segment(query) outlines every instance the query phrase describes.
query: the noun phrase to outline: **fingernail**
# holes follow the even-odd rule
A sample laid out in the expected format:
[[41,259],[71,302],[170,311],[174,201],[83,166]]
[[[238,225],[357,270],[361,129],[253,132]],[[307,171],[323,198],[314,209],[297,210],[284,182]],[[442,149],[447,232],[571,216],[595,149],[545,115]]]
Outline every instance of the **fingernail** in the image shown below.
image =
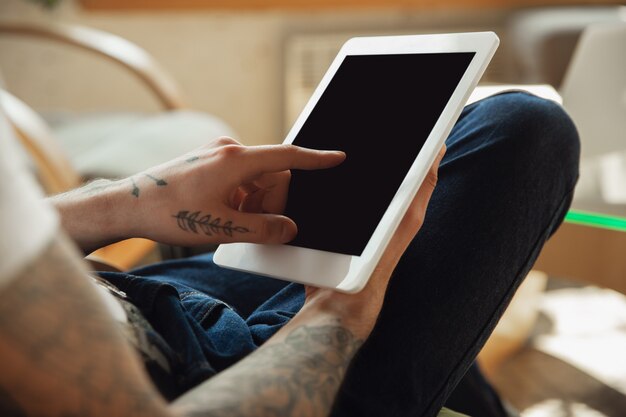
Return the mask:
[[281,241],[286,243],[287,242],[291,241],[295,236],[292,229],[291,225],[285,222],[284,221],[281,225]]

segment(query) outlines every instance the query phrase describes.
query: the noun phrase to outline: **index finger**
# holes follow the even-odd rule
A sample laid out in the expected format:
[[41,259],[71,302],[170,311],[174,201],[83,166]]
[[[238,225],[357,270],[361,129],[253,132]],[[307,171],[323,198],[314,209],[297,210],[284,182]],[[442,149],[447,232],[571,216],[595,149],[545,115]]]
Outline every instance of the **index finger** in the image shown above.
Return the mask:
[[246,170],[250,176],[257,176],[264,173],[277,172],[294,169],[313,170],[330,168],[338,165],[343,162],[346,156],[344,152],[338,151],[329,151],[310,149],[288,144],[283,144],[279,145],[265,145],[246,148],[243,157],[244,163],[247,168]]

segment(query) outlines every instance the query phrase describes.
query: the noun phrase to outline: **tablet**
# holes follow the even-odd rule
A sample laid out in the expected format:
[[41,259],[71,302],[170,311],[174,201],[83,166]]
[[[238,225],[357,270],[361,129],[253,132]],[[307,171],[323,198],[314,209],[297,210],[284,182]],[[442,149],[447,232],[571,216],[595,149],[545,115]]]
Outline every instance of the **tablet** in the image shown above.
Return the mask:
[[308,148],[345,151],[347,159],[340,165],[330,169],[313,171],[293,170],[285,212],[298,225],[298,233],[294,240],[284,245],[233,243],[220,245],[213,259],[220,266],[295,282],[347,292],[357,292],[364,287],[464,106],[499,44],[498,36],[491,32],[471,33],[353,38],[345,43],[284,141]]

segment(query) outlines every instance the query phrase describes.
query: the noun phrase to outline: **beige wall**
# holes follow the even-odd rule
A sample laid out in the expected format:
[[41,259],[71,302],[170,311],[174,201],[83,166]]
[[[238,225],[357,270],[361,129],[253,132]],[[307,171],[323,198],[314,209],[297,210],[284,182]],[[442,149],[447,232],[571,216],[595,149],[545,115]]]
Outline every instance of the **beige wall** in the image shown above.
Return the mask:
[[[241,140],[249,144],[279,142],[283,139],[282,116],[282,46],[286,35],[300,31],[387,30],[392,29],[406,31],[446,27],[495,29],[507,15],[503,12],[440,11],[435,13],[398,11],[340,12],[249,12],[243,13],[199,11],[185,12],[121,13],[85,12],[71,0],[64,0],[54,11],[45,11],[25,0],[0,0],[0,19],[46,20],[76,22],[115,33],[136,43],[151,53],[179,83],[194,108],[216,114],[228,122],[239,134]],[[0,66],[9,89],[37,109],[109,110],[114,109],[157,110],[156,102],[138,83],[122,70],[107,62],[67,48],[32,40],[0,37]]]

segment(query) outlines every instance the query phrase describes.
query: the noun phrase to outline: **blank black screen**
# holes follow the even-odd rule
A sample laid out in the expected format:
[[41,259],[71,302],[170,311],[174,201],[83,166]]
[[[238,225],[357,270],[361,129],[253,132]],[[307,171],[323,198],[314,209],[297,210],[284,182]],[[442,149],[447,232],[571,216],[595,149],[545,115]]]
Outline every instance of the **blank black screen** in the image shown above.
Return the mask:
[[358,256],[362,253],[376,227],[470,63],[475,53],[436,53],[391,55],[347,56],[294,140],[294,144],[307,148],[345,151],[348,157],[340,166],[326,170],[309,171],[293,170],[285,214],[293,219],[298,226],[298,234],[291,245]]

